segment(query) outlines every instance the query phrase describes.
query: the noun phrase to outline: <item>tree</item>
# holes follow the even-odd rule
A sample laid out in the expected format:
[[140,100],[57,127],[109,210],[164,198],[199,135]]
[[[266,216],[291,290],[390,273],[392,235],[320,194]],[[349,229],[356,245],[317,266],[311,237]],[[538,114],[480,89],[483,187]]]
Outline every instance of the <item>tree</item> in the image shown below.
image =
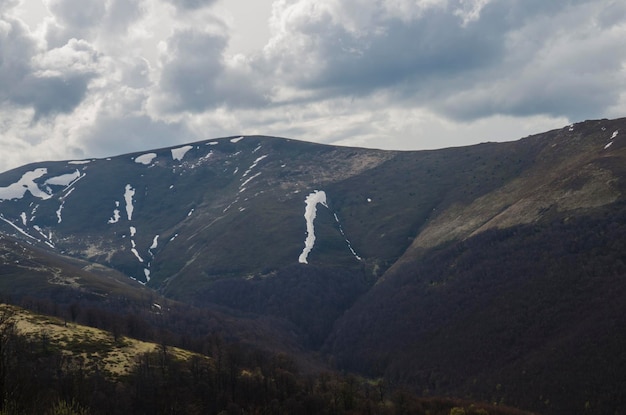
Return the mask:
[[5,305],[1,305],[0,308],[0,411],[4,410],[6,399],[7,401],[7,377],[10,372],[10,368],[12,363],[12,344],[15,338],[16,333],[15,322],[15,310]]
[[80,312],[80,307],[78,303],[76,302],[74,302],[70,304],[69,309],[70,316],[73,323],[75,323],[78,316]]

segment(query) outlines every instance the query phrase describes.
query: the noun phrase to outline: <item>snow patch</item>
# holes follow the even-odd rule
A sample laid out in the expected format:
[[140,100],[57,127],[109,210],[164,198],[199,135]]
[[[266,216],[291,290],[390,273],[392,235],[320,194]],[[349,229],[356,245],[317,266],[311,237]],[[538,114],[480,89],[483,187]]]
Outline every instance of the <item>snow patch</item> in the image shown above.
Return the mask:
[[[107,223],[112,224],[116,223],[119,221],[120,217],[120,213],[119,209],[114,209],[113,214],[113,216],[109,219]],[[119,207],[119,201],[116,201],[115,203],[116,207]]]
[[317,211],[317,205],[320,204],[328,208],[326,200],[326,195],[324,191],[315,190],[315,191],[307,196],[305,200],[305,209],[304,216],[306,221],[307,235],[305,241],[305,246],[299,257],[299,262],[306,264],[308,263],[308,255],[314,247],[315,240],[314,221]]
[[135,163],[139,163],[145,165],[150,165],[154,159],[154,158],[158,157],[156,153],[147,153],[139,156],[134,159]]
[[78,169],[71,173],[65,174],[50,178],[45,181],[45,184],[52,185],[65,186],[69,186],[73,182],[81,178],[81,174]]
[[245,137],[241,136],[240,137],[234,138],[229,141],[232,143],[237,143],[243,139]]
[[215,141],[211,141],[211,142],[206,143],[206,145],[210,145],[213,146],[218,144],[219,143]]
[[133,197],[135,194],[135,189],[129,184],[127,184],[125,188],[124,198],[126,203],[126,209],[128,220],[131,222],[134,209],[133,202]]
[[261,172],[259,172],[254,175],[250,177],[246,180],[240,185],[240,189],[239,193],[243,192],[245,190],[245,186],[252,180],[261,175]]
[[258,164],[261,161],[267,157],[269,156],[267,155],[263,155],[255,160],[245,173],[244,173],[242,177],[246,177]]
[[[130,226],[129,231],[130,229],[130,234],[131,238],[135,236],[137,231],[135,227],[134,226]],[[134,241],[132,241],[133,245],[134,247]]]
[[62,211],[64,207],[65,201],[65,199],[60,205],[56,212],[57,219],[57,223],[62,223]]
[[193,146],[187,145],[182,147],[171,149],[171,152],[173,160],[175,160],[182,161],[182,160],[187,152],[193,148]]
[[156,249],[158,246],[158,241],[159,235],[156,235],[153,240],[152,244],[149,249],[152,250]]
[[34,225],[33,227],[44,239],[44,243],[51,247],[51,248],[55,248],[55,245],[51,242],[52,240],[52,233],[50,230],[47,236],[43,231],[38,225]]
[[92,162],[92,160],[79,160],[75,161],[69,161],[68,164],[77,165],[81,165],[88,164]]
[[26,190],[30,192],[32,196],[45,200],[49,199],[51,195],[41,190],[37,184],[33,181],[48,173],[46,168],[38,168],[34,170],[24,173],[18,182],[12,184],[6,187],[0,187],[0,201],[15,199],[20,199],[25,196]]
[[611,137],[610,139],[611,141],[607,144],[604,147],[605,150],[609,148],[613,143],[613,140],[618,136],[619,130],[617,130],[613,132]]
[[62,199],[66,199],[75,189],[76,188],[74,188],[70,189],[63,197],[62,195]]
[[139,262],[144,263],[144,261],[142,257],[139,254],[136,248],[132,247],[134,248],[131,248],[131,251],[139,261]]
[[348,247],[352,254],[357,260],[361,261],[362,259],[355,251],[352,246],[351,243],[345,234],[338,217],[336,213],[334,213],[334,217],[339,228],[340,232],[344,238],[346,242]]
[[23,226],[27,226],[27,217],[25,212],[22,212],[20,215],[21,220],[22,218],[22,222]]
[[151,273],[149,269],[148,268],[144,268],[144,274],[146,278],[146,281],[149,282],[150,280],[150,273]]
[[194,211],[193,207],[188,213],[187,216],[188,217],[192,215]]
[[5,218],[4,217],[1,213],[0,215],[0,220],[2,220],[11,226],[24,235],[30,238],[39,242],[41,242],[36,238],[34,237],[29,234],[24,230],[10,221]]

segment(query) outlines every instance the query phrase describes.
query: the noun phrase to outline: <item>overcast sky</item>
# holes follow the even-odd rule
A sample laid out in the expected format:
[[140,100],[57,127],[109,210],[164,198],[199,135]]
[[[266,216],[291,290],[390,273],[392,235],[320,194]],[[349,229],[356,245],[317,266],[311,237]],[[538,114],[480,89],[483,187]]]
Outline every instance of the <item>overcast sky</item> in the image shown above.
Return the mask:
[[622,0],[21,0],[0,0],[0,172],[33,161],[102,157],[230,135],[266,134],[316,142],[389,149],[427,149],[515,139],[590,118],[626,117],[626,2]]

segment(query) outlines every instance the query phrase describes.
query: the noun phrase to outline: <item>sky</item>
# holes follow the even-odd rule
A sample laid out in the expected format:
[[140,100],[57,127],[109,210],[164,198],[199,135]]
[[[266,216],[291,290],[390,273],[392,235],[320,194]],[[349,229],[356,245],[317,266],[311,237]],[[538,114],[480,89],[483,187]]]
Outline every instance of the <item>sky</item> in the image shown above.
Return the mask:
[[400,150],[421,150],[516,139],[588,119],[626,117],[626,3],[622,0],[99,0],[0,0],[0,172],[34,161],[97,158],[227,136],[261,134],[329,144]]

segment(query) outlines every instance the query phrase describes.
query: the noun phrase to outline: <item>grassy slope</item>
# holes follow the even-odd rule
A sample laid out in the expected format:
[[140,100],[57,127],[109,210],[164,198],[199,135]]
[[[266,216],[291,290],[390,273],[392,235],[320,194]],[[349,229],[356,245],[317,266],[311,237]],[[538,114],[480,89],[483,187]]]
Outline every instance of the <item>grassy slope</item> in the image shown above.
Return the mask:
[[[142,341],[123,336],[116,339],[112,333],[95,328],[67,322],[60,319],[31,312],[17,307],[0,304],[0,313],[11,311],[19,334],[23,334],[37,341],[47,342],[50,348],[62,351],[64,355],[88,370],[93,371],[97,369],[111,377],[115,377],[129,374],[140,355],[158,350],[162,346],[155,343]],[[179,348],[168,347],[168,352],[178,359],[187,359],[195,354]]]

